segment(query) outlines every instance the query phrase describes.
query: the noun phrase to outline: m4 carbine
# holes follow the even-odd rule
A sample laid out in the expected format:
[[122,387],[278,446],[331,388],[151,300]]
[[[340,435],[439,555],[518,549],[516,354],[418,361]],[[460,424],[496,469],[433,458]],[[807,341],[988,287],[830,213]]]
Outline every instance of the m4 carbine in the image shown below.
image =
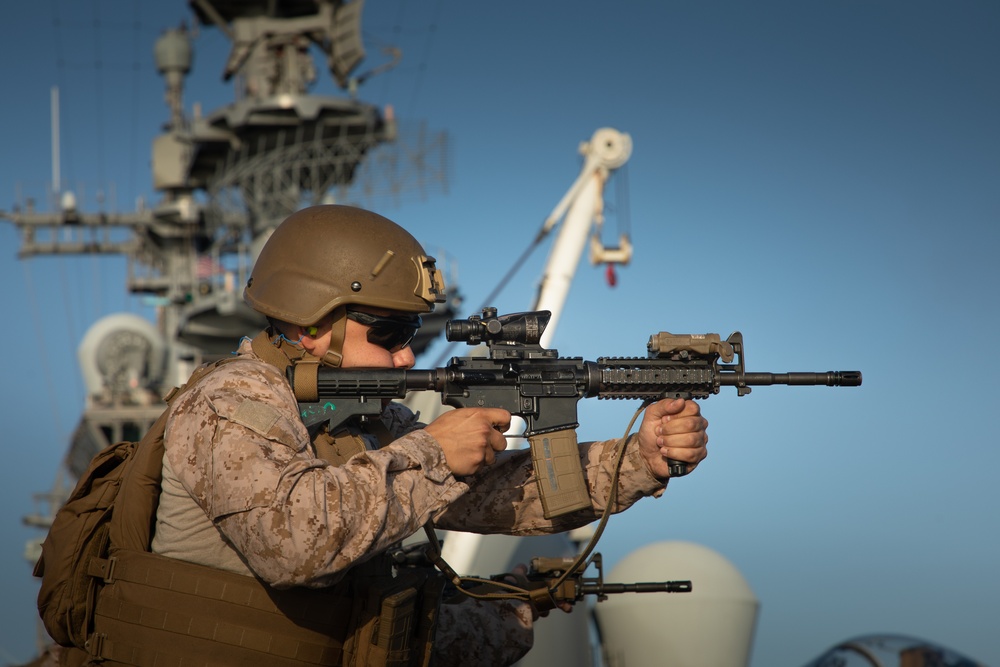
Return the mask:
[[[577,448],[577,402],[582,398],[643,400],[646,405],[664,398],[702,399],[719,392],[722,386],[735,386],[740,397],[750,392],[753,385],[794,385],[859,386],[862,382],[861,371],[798,372],[794,373],[745,372],[742,333],[736,332],[723,341],[718,334],[682,335],[661,332],[650,337],[646,357],[602,357],[595,361],[558,357],[557,350],[541,348],[539,341],[552,313],[535,311],[498,316],[495,308],[485,308],[482,315],[446,323],[446,339],[487,346],[487,357],[452,357],[446,367],[428,370],[380,369],[338,369],[297,364],[288,368],[288,376],[298,400],[306,427],[328,421],[331,429],[353,417],[369,418],[382,414],[382,399],[403,398],[410,391],[437,391],[443,404],[459,408],[484,407],[504,409],[524,419],[545,516],[551,518],[591,506]],[[686,463],[670,460],[670,476],[687,474]]]
[[[536,557],[531,559],[528,571],[523,575],[508,573],[491,576],[489,580],[472,578],[465,579],[478,584],[462,590],[465,594],[481,599],[491,599],[514,598],[529,602],[540,612],[551,610],[563,603],[573,604],[584,599],[588,594],[596,596],[598,602],[603,601],[611,594],[634,593],[687,593],[693,590],[691,580],[626,583],[606,583],[603,579],[602,554],[596,553],[585,563],[579,563],[572,557]],[[598,576],[591,578],[584,576],[584,572],[592,563],[596,568]]]

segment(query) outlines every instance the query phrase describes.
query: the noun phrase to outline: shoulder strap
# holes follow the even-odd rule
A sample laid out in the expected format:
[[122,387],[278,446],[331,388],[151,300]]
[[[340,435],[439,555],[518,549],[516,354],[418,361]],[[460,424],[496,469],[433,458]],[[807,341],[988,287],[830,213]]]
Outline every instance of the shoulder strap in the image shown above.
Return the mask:
[[255,354],[264,361],[276,367],[283,372],[291,364],[291,360],[276,347],[271,341],[271,337],[267,330],[263,330],[252,339],[251,344],[252,349]]
[[[255,354],[264,361],[274,366],[284,373],[287,368],[293,364],[296,366],[295,381],[292,388],[297,400],[301,402],[314,402],[318,400],[317,374],[320,363],[320,359],[313,357],[302,350],[295,348],[284,340],[273,338],[269,330],[263,330],[251,342],[251,346]],[[285,353],[290,353],[295,356],[290,357]]]
[[225,363],[235,361],[239,357],[229,357],[201,366],[195,370],[185,384],[172,390],[165,398],[167,406],[153,425],[138,443],[135,450],[126,465],[109,527],[110,543],[116,547],[145,551],[149,550],[159,501],[164,449],[163,439],[170,406],[180,395],[194,386],[212,371]]
[[127,548],[145,551],[149,549],[160,493],[160,483],[162,478],[163,436],[169,410],[168,406],[139,442],[132,455],[127,462],[109,528],[110,544]]

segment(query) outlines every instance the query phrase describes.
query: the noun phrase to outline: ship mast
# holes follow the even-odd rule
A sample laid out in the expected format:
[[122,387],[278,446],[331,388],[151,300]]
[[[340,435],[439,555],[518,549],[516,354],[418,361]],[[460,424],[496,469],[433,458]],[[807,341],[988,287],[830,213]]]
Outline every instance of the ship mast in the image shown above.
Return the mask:
[[[125,213],[89,212],[78,206],[72,192],[56,193],[59,210],[43,212],[28,205],[0,215],[14,223],[21,235],[19,259],[48,255],[123,255],[127,262],[127,289],[156,303],[156,324],[133,315],[115,314],[94,323],[79,348],[87,394],[84,411],[57,475],[56,489],[46,496],[50,512],[30,516],[30,523],[45,528],[70,486],[96,453],[115,441],[140,438],[163,409],[162,396],[171,387],[181,384],[196,365],[230,353],[239,337],[254,334],[266,323],[243,303],[240,293],[257,251],[275,226],[297,208],[322,202],[351,186],[370,151],[398,138],[392,113],[357,99],[358,80],[371,74],[354,75],[365,54],[359,33],[363,0],[249,0],[237,3],[224,0],[190,0],[195,19],[204,29],[218,29],[232,42],[222,79],[233,81],[234,101],[206,115],[185,112],[183,87],[193,64],[191,32],[183,25],[165,32],[154,45],[155,66],[164,79],[168,120],[152,144],[152,179],[160,201]],[[326,96],[309,93],[318,76],[313,57],[317,50],[343,96]],[[27,550],[29,561],[37,556],[37,544]]]

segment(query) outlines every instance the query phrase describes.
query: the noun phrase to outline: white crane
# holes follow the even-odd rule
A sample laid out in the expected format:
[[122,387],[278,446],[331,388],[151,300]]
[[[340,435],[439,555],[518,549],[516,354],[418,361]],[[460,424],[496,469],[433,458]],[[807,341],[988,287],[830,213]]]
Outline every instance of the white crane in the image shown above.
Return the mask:
[[[590,141],[581,143],[579,149],[585,160],[579,175],[544,223],[534,242],[538,243],[562,221],[562,225],[548,257],[534,310],[548,310],[553,314],[540,342],[547,347],[556,327],[589,236],[591,262],[596,263],[627,264],[631,257],[631,247],[627,236],[621,235],[618,248],[605,248],[599,239],[603,220],[603,192],[610,175],[628,161],[632,145],[630,136],[610,128],[596,130]],[[530,538],[449,532],[443,544],[442,555],[457,573],[464,575],[478,575],[508,571],[516,564],[526,562],[535,556],[574,556],[578,545],[566,534]],[[536,629],[534,649],[518,663],[522,667],[551,666],[556,655],[558,664],[573,665],[592,664],[588,614],[573,614],[554,614]],[[444,409],[435,395],[428,392],[414,392],[406,402],[411,408],[420,409],[422,421],[430,421]],[[520,435],[524,429],[523,419],[515,417],[508,434]],[[522,441],[515,437],[508,440],[509,446],[522,446]]]
[[590,234],[590,258],[592,263],[626,264],[631,260],[632,248],[627,236],[622,234],[617,248],[605,248],[600,240],[600,231],[603,224],[603,191],[611,173],[625,164],[631,155],[632,143],[629,135],[610,128],[601,128],[595,132],[591,140],[580,144],[580,152],[584,157],[584,164],[578,177],[545,221],[542,233],[547,233],[566,215],[548,259],[537,301],[532,310],[550,310],[552,316],[541,340],[542,347],[548,347],[556,328],[585,245]]
[[[631,257],[631,246],[626,236],[621,236],[619,248],[606,249],[600,242],[599,233],[603,218],[603,191],[611,173],[625,164],[630,157],[632,145],[630,136],[610,128],[601,128],[595,132],[590,141],[581,143],[579,151],[584,157],[584,164],[578,177],[545,221],[538,238],[542,238],[564,220],[547,261],[537,300],[532,310],[550,310],[552,316],[541,340],[541,345],[546,348],[554,333],[589,235],[591,239],[591,260],[595,263],[627,263]],[[468,533],[449,533],[442,550],[442,557],[460,574],[501,571],[510,565],[504,556],[510,556],[516,547],[512,544],[500,551],[494,543],[499,536],[486,536]],[[524,429],[523,421],[515,416],[509,434],[520,434]],[[427,409],[421,409],[422,419],[429,422]],[[489,554],[485,555],[487,542]]]

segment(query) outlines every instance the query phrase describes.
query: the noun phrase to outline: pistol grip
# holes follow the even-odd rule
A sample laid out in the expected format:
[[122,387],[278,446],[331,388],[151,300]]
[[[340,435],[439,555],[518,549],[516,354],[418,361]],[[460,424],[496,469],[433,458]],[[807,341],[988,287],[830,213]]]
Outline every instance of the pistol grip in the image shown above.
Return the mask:
[[582,470],[575,429],[564,430],[528,436],[531,450],[531,455],[545,518],[550,519],[578,510],[592,506],[590,496]]

